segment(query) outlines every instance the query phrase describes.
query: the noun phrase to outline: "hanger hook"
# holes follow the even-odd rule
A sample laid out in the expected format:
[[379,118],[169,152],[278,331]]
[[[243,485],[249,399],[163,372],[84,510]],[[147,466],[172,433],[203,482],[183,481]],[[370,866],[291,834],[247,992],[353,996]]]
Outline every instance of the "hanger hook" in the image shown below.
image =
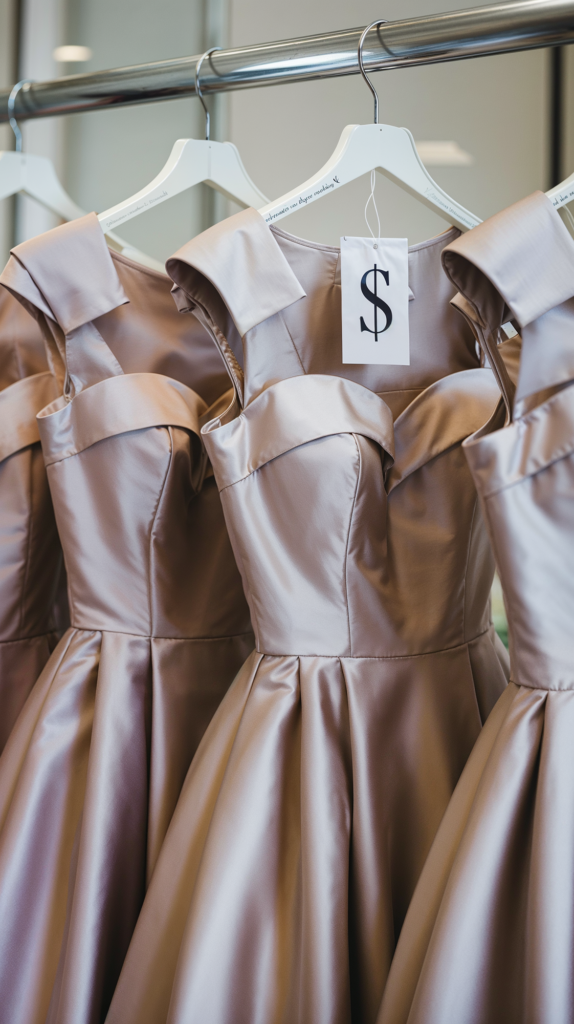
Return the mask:
[[9,117],[9,122],[15,136],[16,141],[15,152],[22,152],[22,133],[18,123],[14,115],[14,109],[16,97],[21,88],[26,84],[30,83],[33,80],[27,79],[23,79],[14,85],[9,96],[7,105]]
[[379,99],[378,94],[374,86],[365,71],[363,61],[363,48],[366,37],[373,28],[389,22],[386,20],[376,20],[366,27],[361,36],[358,47],[358,63],[361,74],[365,82],[373,94],[374,100],[374,123],[379,124]]
[[218,46],[214,46],[206,51],[199,59],[196,65],[195,72],[195,85],[196,93],[204,109],[206,117],[206,140],[209,141],[210,137],[210,115],[201,91],[199,75],[200,69],[203,62],[206,57],[210,56],[213,52],[220,51],[222,48]]

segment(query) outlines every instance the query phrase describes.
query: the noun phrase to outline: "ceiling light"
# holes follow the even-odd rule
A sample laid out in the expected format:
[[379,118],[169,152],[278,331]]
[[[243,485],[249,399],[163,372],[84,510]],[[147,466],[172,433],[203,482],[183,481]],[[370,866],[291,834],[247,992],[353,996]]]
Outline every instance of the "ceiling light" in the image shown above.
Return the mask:
[[55,48],[52,55],[55,61],[62,63],[84,62],[89,61],[92,57],[92,51],[89,47],[77,45],[64,45]]
[[474,163],[474,157],[469,153],[461,148],[457,142],[451,141],[421,141],[415,143],[419,155],[423,163],[427,166],[468,166]]

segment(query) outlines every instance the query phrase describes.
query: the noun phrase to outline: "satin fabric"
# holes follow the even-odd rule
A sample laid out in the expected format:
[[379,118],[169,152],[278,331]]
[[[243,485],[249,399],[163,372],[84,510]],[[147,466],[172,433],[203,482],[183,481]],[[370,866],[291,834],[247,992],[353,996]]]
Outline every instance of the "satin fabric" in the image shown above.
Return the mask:
[[[509,626],[511,682],[486,723],[453,796],[425,865],[399,940],[377,1024],[387,1024],[570,1024],[574,1019],[573,960],[574,770],[572,742],[574,723],[574,659],[573,655],[574,573],[574,345],[572,341],[574,278],[574,243],[548,198],[537,192],[448,246],[443,256],[450,278],[464,293],[454,301],[474,323],[477,336],[498,371],[504,401],[488,426],[466,441],[464,447],[489,528],[505,598]],[[511,318],[521,330],[523,341],[517,393],[505,378],[496,344],[501,323]]]
[[61,586],[62,557],[40,447],[36,413],[58,395],[58,384],[48,368],[42,335],[36,323],[6,291],[0,290],[0,751],[1,753],[25,700],[56,644],[66,623],[66,605]]
[[[208,400],[228,379],[212,359],[200,363],[206,336],[193,317],[179,318],[171,300],[168,279],[110,257],[96,217],[92,215],[17,247],[0,280],[38,319],[44,333],[52,375],[62,395],[41,408],[35,420],[66,565],[71,623],[32,689],[0,760],[0,1021],[15,1024],[94,1024],[104,1018],[137,916],[189,764],[212,714],[253,645],[248,608],[225,528],[219,496],[199,436]],[[178,380],[157,371],[170,365],[181,372]]]
[[[192,763],[156,867],[109,1012],[106,1024],[183,1024],[193,1020],[220,1024],[343,1024],[375,1021],[395,942],[422,865],[457,780],[486,716],[505,686],[504,655],[499,654],[488,614],[493,561],[461,441],[489,419],[499,396],[491,371],[480,367],[472,332],[447,304],[454,290],[440,268],[440,250],[457,232],[412,248],[410,256],[412,367],[346,367],[340,361],[340,253],[269,229],[253,210],[214,227],[167,262],[179,310],[193,310],[219,346],[235,386],[235,400],[202,428],[251,612],[257,646],[222,702]],[[244,373],[237,354],[237,336],[244,332]]]

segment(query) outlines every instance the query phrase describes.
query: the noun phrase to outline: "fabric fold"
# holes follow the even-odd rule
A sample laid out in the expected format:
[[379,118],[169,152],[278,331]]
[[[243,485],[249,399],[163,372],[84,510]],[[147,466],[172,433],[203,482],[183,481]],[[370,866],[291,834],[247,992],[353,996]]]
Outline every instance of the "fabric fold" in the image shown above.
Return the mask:
[[[198,271],[213,287],[222,298],[230,312],[240,335],[244,336],[250,329],[305,296],[305,292],[292,270],[263,219],[257,211],[248,209],[231,217],[221,225],[215,225],[193,239],[167,261],[166,268],[176,287],[184,292],[187,299],[192,301],[197,288],[202,288],[201,279],[193,271]],[[188,308],[179,301],[180,308]],[[258,281],[257,287],[250,283]],[[204,290],[198,294],[203,298]]]
[[163,426],[183,427],[199,437],[199,420],[207,408],[202,399],[190,389],[178,382],[157,374],[130,374],[106,379],[79,393],[73,403],[59,399],[42,409],[37,419],[46,465],[68,458],[107,438],[131,431]]
[[[22,299],[36,316],[41,313],[56,321],[66,334],[129,301],[119,280],[96,215],[88,215],[60,226],[57,239],[52,232],[47,232],[20,244],[12,250],[12,258],[0,276],[0,284]],[[61,281],[66,280],[66,288],[61,288]]]
[[490,418],[501,396],[490,369],[462,371],[438,381],[419,395],[395,421],[394,435],[397,458],[387,477],[387,489],[388,493],[409,475],[453,445],[464,440]]
[[[270,461],[301,445],[333,434],[353,432],[372,438],[385,453],[383,459],[385,466],[392,463],[394,448],[392,416],[386,404],[376,395],[351,381],[323,376],[308,375],[280,381],[265,390],[245,408],[237,418],[222,426],[218,418],[207,423],[201,430],[208,447],[210,433],[217,428],[219,441],[230,452],[218,474],[218,484],[221,490],[248,476]],[[302,408],[296,417],[290,415],[293,405],[298,402]]]
[[478,307],[485,322],[490,322],[494,311],[493,306],[498,303],[500,324],[513,317],[522,328],[574,296],[574,241],[549,199],[541,191],[514,204],[466,234],[462,234],[446,246],[443,253],[443,266],[456,288]]
[[40,440],[36,416],[46,406],[57,398],[59,389],[57,382],[51,373],[49,371],[24,378],[0,392],[0,462],[20,450]]

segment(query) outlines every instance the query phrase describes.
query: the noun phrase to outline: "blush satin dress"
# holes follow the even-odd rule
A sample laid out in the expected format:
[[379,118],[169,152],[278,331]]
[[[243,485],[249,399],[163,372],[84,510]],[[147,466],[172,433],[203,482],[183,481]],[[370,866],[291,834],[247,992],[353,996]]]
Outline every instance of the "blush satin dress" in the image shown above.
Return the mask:
[[[509,626],[511,681],[488,719],[454,793],[421,876],[400,937],[377,1024],[571,1024],[574,1020],[574,242],[547,197],[536,192],[449,245],[443,255],[447,272],[460,293],[454,301],[474,327],[499,380],[504,400],[488,425],[464,444],[490,534],[504,592]],[[501,324],[512,319],[523,336],[517,394],[505,375],[496,344]]]
[[[223,519],[219,497],[199,436],[201,421],[222,382],[221,363],[209,359],[214,345],[193,317],[180,318],[172,303],[169,279],[111,258],[96,217],[92,215],[17,246],[0,280],[39,319],[61,397],[42,408],[37,419],[52,500],[66,564],[71,624],[33,687],[0,760],[0,1022],[6,1024],[95,1024],[103,1020],[182,781],[208,721],[253,644],[248,609]],[[192,389],[193,355],[185,352],[186,341],[199,360]]]
[[0,753],[4,747],[25,700],[59,639],[63,608],[59,604],[62,557],[41,450],[35,414],[58,395],[58,383],[48,367],[43,339],[37,323],[7,291],[0,289]]
[[[440,252],[456,231],[410,249],[412,363],[410,367],[344,366],[341,362],[339,251],[269,229],[253,209],[210,229],[185,246],[167,265],[181,311],[193,310],[219,347],[235,387],[233,403],[202,428],[251,611],[257,644],[211,721],[188,774],[155,870],[109,1013],[106,1024],[373,1024],[398,932],[435,832],[484,720],[506,685],[504,661],[490,622],[489,597],[494,564],[461,442],[489,419],[500,397],[492,372],[479,366],[473,333],[448,305],[454,289],[440,268]],[[233,356],[243,336],[244,371]]]

